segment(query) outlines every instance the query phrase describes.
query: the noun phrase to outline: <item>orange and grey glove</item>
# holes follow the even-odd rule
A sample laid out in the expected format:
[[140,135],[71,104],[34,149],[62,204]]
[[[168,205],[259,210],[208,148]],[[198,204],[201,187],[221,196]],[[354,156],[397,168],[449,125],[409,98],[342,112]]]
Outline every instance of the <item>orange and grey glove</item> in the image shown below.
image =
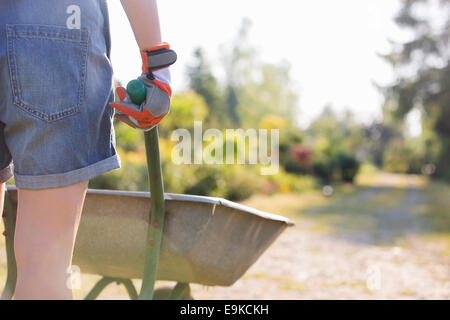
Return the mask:
[[172,92],[170,84],[170,75],[169,66],[176,62],[177,55],[166,42],[160,45],[146,50],[141,50],[142,62],[142,74],[138,79],[145,85],[146,92],[144,101],[138,105],[131,100],[125,88],[119,86],[116,91],[120,101],[109,104],[116,109],[115,118],[137,129],[148,131],[158,124],[169,112]]

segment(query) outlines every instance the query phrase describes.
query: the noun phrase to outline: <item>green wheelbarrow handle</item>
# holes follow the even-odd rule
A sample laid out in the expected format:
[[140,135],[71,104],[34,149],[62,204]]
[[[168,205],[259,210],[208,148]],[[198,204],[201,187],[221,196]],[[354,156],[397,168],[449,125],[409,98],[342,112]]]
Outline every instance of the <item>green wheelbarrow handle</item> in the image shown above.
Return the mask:
[[148,300],[152,299],[156,280],[160,249],[162,240],[165,211],[164,191],[160,160],[158,134],[158,129],[156,125],[152,130],[144,133],[145,139],[146,154],[148,171],[151,197],[151,213],[148,232],[146,242],[146,247],[144,269],[142,284],[139,299],[144,300]]
[[131,80],[127,85],[126,90],[132,102],[138,105],[140,105],[146,98],[146,88],[143,82],[137,79],[133,80]]
[[[144,133],[147,165],[150,189],[151,197],[151,212],[148,232],[146,240],[146,245],[144,269],[142,284],[139,296],[139,300],[149,300],[153,299],[154,287],[156,280],[160,249],[162,240],[165,210],[164,193],[163,181],[160,161],[159,144],[158,129],[156,125],[154,128]],[[140,80],[131,80],[127,86],[127,92],[134,103],[140,105],[146,97],[146,88]]]

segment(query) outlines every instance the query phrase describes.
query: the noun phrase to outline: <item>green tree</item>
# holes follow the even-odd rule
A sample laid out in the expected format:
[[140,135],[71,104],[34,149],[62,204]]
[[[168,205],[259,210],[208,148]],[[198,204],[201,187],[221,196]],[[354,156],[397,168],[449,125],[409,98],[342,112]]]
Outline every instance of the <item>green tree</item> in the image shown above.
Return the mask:
[[411,40],[404,43],[393,43],[393,51],[384,57],[394,67],[398,80],[384,91],[390,108],[390,112],[398,118],[404,119],[411,110],[415,108],[421,111],[425,131],[429,129],[436,133],[436,140],[432,143],[437,143],[440,150],[435,158],[437,169],[436,173],[440,176],[450,179],[450,113],[450,48],[449,44],[450,36],[450,2],[446,0],[404,0],[395,21],[401,27],[409,31],[412,36]]
[[290,74],[290,64],[285,61],[276,64],[264,63],[258,60],[257,51],[251,44],[248,37],[251,25],[249,19],[244,19],[234,39],[220,46],[221,58],[221,66],[224,76],[221,82],[215,76],[202,48],[197,48],[194,53],[194,61],[187,70],[187,74],[190,81],[190,87],[197,93],[203,97],[210,110],[208,118],[215,125],[222,127],[238,126],[247,127],[257,127],[260,121],[267,115],[282,116],[293,124],[297,111],[298,95]]
[[293,81],[290,75],[290,65],[285,61],[278,64],[267,64],[269,63],[260,64],[251,77],[247,78],[247,82],[242,84],[239,89],[238,110],[239,117],[245,125],[255,127],[266,115],[276,115],[287,119],[292,125],[296,126],[295,118],[298,113],[298,95],[294,86]]
[[238,109],[240,94],[240,90],[243,85],[248,82],[248,76],[254,68],[253,64],[255,56],[255,50],[249,44],[248,35],[251,25],[251,21],[248,19],[243,19],[242,23],[235,38],[231,43],[222,46],[221,50],[223,65],[225,73],[225,98],[227,115],[236,126],[241,126],[241,120],[239,116]]
[[225,93],[219,84],[217,79],[212,72],[211,67],[202,48],[197,48],[194,52],[194,63],[187,68],[187,73],[189,80],[190,88],[203,97],[210,110],[207,120],[210,122],[218,123],[219,121],[223,124],[223,120],[227,118],[226,116]]

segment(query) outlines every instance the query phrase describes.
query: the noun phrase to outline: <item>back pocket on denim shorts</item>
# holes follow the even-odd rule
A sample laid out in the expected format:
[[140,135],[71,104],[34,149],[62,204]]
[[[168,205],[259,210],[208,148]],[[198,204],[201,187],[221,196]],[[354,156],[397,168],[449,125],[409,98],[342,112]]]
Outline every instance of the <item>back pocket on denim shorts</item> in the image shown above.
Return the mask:
[[7,25],[7,50],[8,60],[14,104],[23,110],[40,119],[49,122],[55,121],[75,114],[81,110],[85,92],[89,32],[85,29],[69,29],[65,27],[40,25]]

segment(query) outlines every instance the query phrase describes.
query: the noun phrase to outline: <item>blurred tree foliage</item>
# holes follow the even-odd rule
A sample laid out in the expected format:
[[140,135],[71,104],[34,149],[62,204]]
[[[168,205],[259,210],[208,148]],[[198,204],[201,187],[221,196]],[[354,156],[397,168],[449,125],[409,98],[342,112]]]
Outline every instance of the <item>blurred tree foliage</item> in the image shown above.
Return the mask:
[[167,139],[172,131],[178,128],[182,128],[190,130],[192,129],[195,121],[204,121],[212,111],[202,95],[200,95],[191,90],[180,92],[173,96],[171,103],[170,116],[167,116],[161,123],[159,127],[160,135]]
[[194,52],[194,63],[188,67],[188,75],[191,88],[204,98],[210,110],[208,120],[221,127],[242,127],[253,128],[257,127],[262,119],[268,116],[277,116],[283,118],[292,125],[296,125],[292,122],[298,112],[298,96],[292,79],[290,75],[290,65],[285,61],[278,64],[270,64],[259,61],[255,49],[249,43],[248,35],[251,24],[248,20],[244,20],[235,38],[221,48],[224,78],[222,82],[215,76],[202,48],[197,48]]
[[[351,114],[347,112],[341,117],[336,116],[328,107],[306,132],[299,129],[295,121],[298,114],[298,93],[290,74],[290,65],[285,61],[273,64],[261,62],[248,39],[251,22],[244,20],[235,38],[221,48],[221,65],[212,68],[204,49],[198,47],[193,53],[193,63],[186,69],[189,82],[189,89],[178,92],[172,97],[170,114],[160,123],[160,152],[166,192],[183,193],[223,197],[236,201],[244,199],[258,192],[267,193],[301,191],[316,186],[316,175],[325,183],[340,181],[352,182],[360,166],[356,155],[363,150],[364,132],[362,125],[357,125]],[[171,159],[173,148],[179,142],[171,140],[172,133],[179,128],[186,129],[194,139],[194,121],[201,121],[203,132],[212,127],[223,133],[231,128],[279,130],[279,144],[280,166],[278,173],[270,176],[262,176],[260,170],[263,165],[185,164],[175,164]],[[97,177],[90,182],[90,188],[134,190],[148,191],[143,133],[115,120],[117,150],[122,160],[122,168]],[[223,78],[216,77],[217,68],[222,69]],[[230,145],[234,146],[235,151],[240,148],[234,140]],[[228,141],[224,136],[224,153]],[[204,148],[211,142],[201,141]],[[191,140],[191,155],[195,145]],[[116,81],[115,86],[122,85]]]
[[219,124],[219,119],[229,122],[227,115],[225,99],[224,98],[224,93],[218,82],[218,81],[212,72],[211,67],[202,48],[197,48],[194,53],[195,62],[187,68],[187,74],[189,78],[190,88],[203,97],[209,108],[208,121],[213,125]]
[[[422,116],[423,136],[420,142],[424,153],[422,157],[425,162],[434,162],[436,166],[436,175],[450,179],[450,57],[450,2],[446,0],[403,0],[401,9],[396,18],[396,23],[410,33],[411,40],[404,43],[392,43],[393,47],[392,52],[384,57],[394,67],[398,80],[391,86],[385,89],[388,111],[398,118],[403,120],[414,109],[420,110]],[[407,153],[407,146],[400,147],[398,140],[392,142],[389,148],[396,151],[385,157],[398,157],[395,152]]]
[[312,123],[307,131],[308,143],[313,146],[313,152],[312,171],[316,175],[326,184],[341,180],[347,182],[352,182],[358,171],[360,165],[360,161],[365,159],[364,148],[366,142],[364,139],[364,126],[355,121],[351,112],[347,111],[340,117],[332,110],[331,106],[327,106],[319,117]]

